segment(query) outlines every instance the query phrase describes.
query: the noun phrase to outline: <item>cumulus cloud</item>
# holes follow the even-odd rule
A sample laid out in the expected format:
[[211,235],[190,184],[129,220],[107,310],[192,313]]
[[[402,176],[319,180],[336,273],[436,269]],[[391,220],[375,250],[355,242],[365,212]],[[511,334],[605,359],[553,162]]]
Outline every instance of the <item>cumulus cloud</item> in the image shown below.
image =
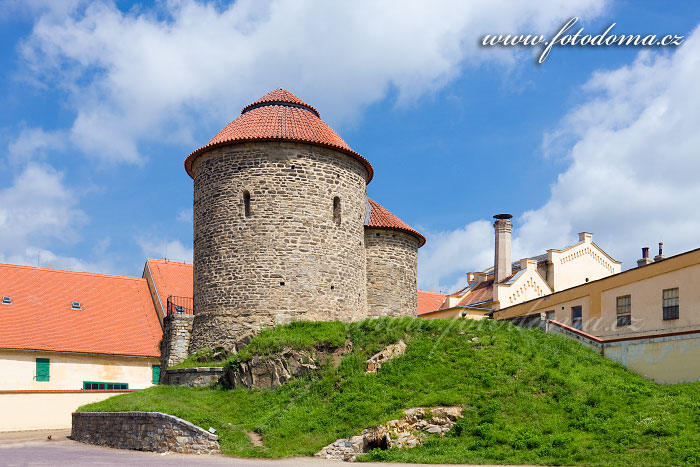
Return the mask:
[[240,1],[224,6],[219,3],[184,0],[161,3],[156,10],[122,12],[110,2],[92,2],[57,15],[55,10],[41,16],[20,50],[31,79],[63,89],[77,115],[69,131],[73,143],[87,155],[110,161],[137,163],[142,160],[138,145],[152,141],[193,144],[192,129],[205,128],[207,133],[231,119],[244,104],[275,87],[286,87],[319,107],[325,119],[335,125],[357,117],[364,108],[395,90],[400,105],[437,90],[460,74],[462,68],[493,60],[511,66],[515,49],[479,51],[478,40],[485,33],[548,32],[573,13],[585,12],[590,17],[600,14],[604,2],[588,0],[526,2],[482,1],[402,2],[400,15],[394,2],[363,1],[338,3],[309,0]]
[[[543,206],[523,213],[515,222],[513,249],[514,260],[544,252],[548,248],[560,248],[576,242],[578,231],[595,232],[594,241],[615,258],[623,261],[623,268],[635,267],[643,246],[654,247],[658,241],[664,241],[666,254],[675,254],[699,247],[700,216],[696,207],[700,204],[700,131],[700,92],[696,78],[700,73],[700,32],[696,29],[673,54],[641,52],[633,63],[615,70],[595,72],[581,91],[584,102],[570,110],[557,129],[543,136],[546,151],[567,148],[564,155],[571,163],[551,186],[550,198]],[[481,220],[455,232],[448,232],[429,238],[429,242],[443,242],[440,246],[424,253],[421,259],[429,264],[442,263],[446,266],[421,268],[420,285],[427,287],[442,286],[454,280],[454,271],[476,270],[485,263],[478,257],[470,258],[457,252],[466,245],[481,242],[480,247],[491,252],[493,242],[487,243],[478,229]],[[455,251],[453,258],[442,250]]]
[[180,222],[191,224],[193,223],[193,209],[191,208],[187,208],[189,209],[184,209],[179,212],[176,218],[177,221]]
[[[80,239],[79,230],[88,220],[86,214],[76,207],[78,198],[63,184],[63,174],[46,164],[31,162],[15,177],[11,186],[0,190],[0,261],[18,264],[43,265],[68,269],[88,269],[88,264],[75,258],[58,255],[42,246],[46,244],[73,245]],[[93,270],[101,269],[94,264]]]
[[28,128],[24,127],[20,132],[16,139],[8,145],[8,159],[11,164],[16,165],[22,164],[32,160],[43,159],[48,151],[53,151],[65,149],[66,136],[65,132],[58,131],[48,132],[40,128]]
[[493,246],[494,240],[493,229],[489,221],[479,220],[453,231],[431,232],[425,232],[428,239],[426,245],[419,250],[419,267],[420,287],[429,290],[451,293],[466,285],[465,272],[483,269],[492,266],[494,257]]
[[137,240],[137,242],[140,246],[143,253],[146,257],[153,258],[162,258],[176,261],[189,262],[193,262],[193,249],[186,247],[178,240],[168,240],[151,237],[145,237]]
[[700,229],[700,220],[696,207],[700,202],[700,186],[696,183],[700,173],[700,131],[700,116],[696,110],[700,104],[700,94],[695,78],[700,72],[700,38],[697,29],[673,55],[642,52],[632,64],[613,71],[595,73],[582,90],[590,96],[585,103],[571,110],[562,123],[559,133],[575,141],[568,154],[571,164],[552,187],[550,200],[540,208],[523,214],[519,237],[522,249],[532,251],[554,244],[565,244],[579,231],[587,230],[596,232],[596,241],[629,267],[634,267],[642,246],[652,246],[659,241],[665,241],[668,253],[678,253],[698,246],[697,233]]

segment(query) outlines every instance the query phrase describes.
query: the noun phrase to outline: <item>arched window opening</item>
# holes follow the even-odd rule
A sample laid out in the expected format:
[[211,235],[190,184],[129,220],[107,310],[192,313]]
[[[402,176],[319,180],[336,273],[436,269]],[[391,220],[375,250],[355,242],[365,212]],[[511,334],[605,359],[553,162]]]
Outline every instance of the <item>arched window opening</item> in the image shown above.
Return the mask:
[[333,200],[333,219],[336,224],[339,225],[341,224],[341,205],[340,198],[336,196]]
[[248,191],[244,191],[243,195],[244,205],[244,209],[245,217],[250,217],[251,215],[251,196],[249,192]]

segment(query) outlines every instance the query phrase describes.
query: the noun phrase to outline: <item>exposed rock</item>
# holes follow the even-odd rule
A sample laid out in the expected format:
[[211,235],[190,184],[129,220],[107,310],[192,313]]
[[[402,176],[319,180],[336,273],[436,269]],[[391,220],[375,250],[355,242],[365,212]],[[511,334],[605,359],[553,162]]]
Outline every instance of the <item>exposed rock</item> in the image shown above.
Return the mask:
[[376,373],[382,365],[384,363],[391,360],[404,353],[406,349],[406,343],[401,339],[398,343],[387,346],[387,347],[367,360],[367,373]]
[[463,416],[461,407],[454,407],[412,408],[404,411],[405,416],[401,419],[388,421],[385,425],[370,428],[363,430],[361,435],[339,439],[320,450],[315,456],[326,459],[350,462],[354,461],[358,455],[378,448],[384,450],[394,447],[401,448],[411,448],[422,444],[429,434],[439,434],[443,436],[453,427],[457,420]]
[[294,377],[299,377],[317,369],[326,359],[330,358],[334,364],[337,364],[342,356],[352,351],[352,343],[348,340],[343,346],[334,348],[325,345],[311,351],[303,351],[287,348],[277,354],[265,357],[256,355],[249,361],[240,363],[236,369],[227,369],[221,381],[224,386],[232,388],[242,386],[249,388],[274,388],[284,384]]

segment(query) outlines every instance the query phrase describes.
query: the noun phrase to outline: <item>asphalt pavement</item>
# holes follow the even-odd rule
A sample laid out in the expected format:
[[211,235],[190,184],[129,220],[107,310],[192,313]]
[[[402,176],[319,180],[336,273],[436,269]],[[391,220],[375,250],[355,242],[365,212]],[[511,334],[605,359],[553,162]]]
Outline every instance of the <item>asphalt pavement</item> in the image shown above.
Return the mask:
[[[252,459],[205,455],[189,455],[169,453],[164,454],[114,449],[79,443],[69,439],[70,430],[45,430],[43,431],[9,432],[0,433],[0,466],[34,466],[61,467],[126,465],[135,467],[142,466],[223,466],[246,467],[342,467],[344,463],[307,457],[301,458],[273,459]],[[415,467],[420,464],[396,464],[362,463],[356,465],[369,466],[393,467],[410,466]]]

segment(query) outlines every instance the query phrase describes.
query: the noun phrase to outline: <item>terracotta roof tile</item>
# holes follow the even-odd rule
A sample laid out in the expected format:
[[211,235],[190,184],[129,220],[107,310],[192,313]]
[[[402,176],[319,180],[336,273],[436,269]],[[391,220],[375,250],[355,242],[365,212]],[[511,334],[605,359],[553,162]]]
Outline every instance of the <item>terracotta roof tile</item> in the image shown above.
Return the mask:
[[186,297],[193,298],[193,265],[190,263],[153,259],[147,259],[147,264],[150,269],[153,280],[161,302],[162,309],[165,310],[167,299],[169,296]]
[[[145,279],[131,277],[115,276],[32,267],[0,264],[0,295],[12,298],[12,305],[0,305],[0,348],[158,357],[160,353],[158,344],[162,336],[162,330]],[[80,302],[82,310],[73,310],[70,304],[75,301]]]
[[446,297],[446,295],[441,293],[418,290],[417,295],[418,305],[417,314],[420,315],[434,311],[439,309]]
[[279,88],[270,92],[256,101],[246,106],[242,109],[241,114],[245,113],[249,109],[260,105],[261,104],[277,103],[292,104],[298,105],[306,108],[310,110],[320,118],[320,113],[312,106],[303,101],[295,95],[285,89]]
[[368,200],[370,207],[370,218],[367,227],[393,229],[407,232],[419,239],[419,248],[426,243],[425,237],[409,226],[385,208],[373,200],[368,198]]
[[493,299],[493,280],[488,280],[477,285],[466,293],[461,301],[456,306],[465,306],[481,302],[488,301]]
[[241,115],[230,123],[210,140],[208,144],[191,153],[185,160],[185,168],[192,178],[192,163],[201,154],[212,148],[240,142],[261,141],[275,141],[279,140],[314,144],[334,149],[349,155],[363,164],[367,171],[367,184],[373,178],[373,169],[369,161],[353,150],[349,146],[333,129],[320,119],[319,112],[286,90],[278,89],[243,108]]

